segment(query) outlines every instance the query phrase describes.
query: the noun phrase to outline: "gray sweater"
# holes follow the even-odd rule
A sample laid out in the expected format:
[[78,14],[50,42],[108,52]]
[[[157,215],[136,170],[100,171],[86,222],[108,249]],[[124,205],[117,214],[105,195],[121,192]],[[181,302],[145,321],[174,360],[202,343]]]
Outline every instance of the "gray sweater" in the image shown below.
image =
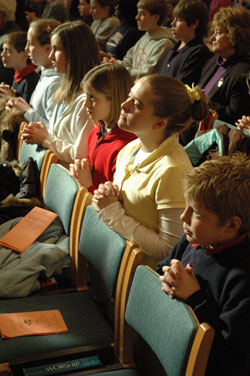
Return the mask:
[[166,53],[174,44],[172,36],[171,29],[161,26],[160,28],[150,35],[147,31],[133,47],[129,49],[122,61],[117,61],[127,68],[134,79],[138,79],[139,77],[157,72],[159,65]]

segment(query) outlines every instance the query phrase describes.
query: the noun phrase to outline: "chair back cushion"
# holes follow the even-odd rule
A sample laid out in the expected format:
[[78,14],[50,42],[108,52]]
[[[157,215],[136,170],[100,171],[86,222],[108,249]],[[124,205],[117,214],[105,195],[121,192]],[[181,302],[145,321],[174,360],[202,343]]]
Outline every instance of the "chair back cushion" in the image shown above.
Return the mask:
[[38,170],[41,171],[42,164],[45,156],[46,150],[35,144],[34,145],[30,144],[25,144],[27,143],[23,141],[22,143],[19,161],[22,163],[29,157],[32,157],[33,159],[37,164]]
[[161,282],[157,274],[147,267],[142,265],[137,268],[130,292],[126,311],[125,318],[129,325],[143,338],[153,351],[162,365],[167,375],[176,376],[184,375],[189,355],[194,338],[198,328],[197,323],[186,304],[176,299],[171,299],[161,288]]
[[79,251],[92,265],[99,273],[106,287],[108,293],[111,298],[115,295],[115,289],[119,270],[123,254],[126,247],[126,240],[116,233],[98,218],[98,213],[96,212],[89,206],[86,210],[84,217],[82,229],[80,237],[79,247]]
[[70,229],[71,217],[75,200],[76,195],[78,191],[78,186],[75,180],[69,175],[68,171],[61,166],[57,164],[52,164],[49,171],[48,177],[46,183],[45,191],[44,200],[45,205],[49,207],[53,211],[57,213],[63,225],[66,234],[69,235],[70,233]]

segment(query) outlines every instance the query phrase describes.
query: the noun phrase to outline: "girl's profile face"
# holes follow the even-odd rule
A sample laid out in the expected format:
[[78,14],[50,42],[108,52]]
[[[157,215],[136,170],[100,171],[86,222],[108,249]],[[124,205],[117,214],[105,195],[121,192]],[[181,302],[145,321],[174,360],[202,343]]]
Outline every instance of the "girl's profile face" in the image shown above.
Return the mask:
[[79,0],[78,10],[81,17],[86,17],[91,15],[90,10],[90,4],[87,3],[86,0]]
[[35,34],[32,28],[33,27],[30,27],[27,33],[27,42],[25,50],[28,52],[28,55],[33,64],[37,66],[43,66],[44,68],[48,68],[51,66],[51,62],[48,57],[50,52],[51,48],[49,44],[43,45],[41,45],[37,38],[36,39]]
[[60,37],[56,34],[54,34],[51,38],[51,48],[52,46],[51,52],[49,56],[52,62],[52,64],[54,68],[57,73],[65,73],[67,64]]
[[96,91],[90,84],[86,83],[84,85],[84,91],[86,95],[86,98],[84,106],[90,118],[96,123],[97,123],[101,120],[102,120],[106,123],[107,123],[110,115],[111,106],[111,102],[107,99],[105,95],[101,93]]
[[104,7],[99,4],[97,0],[90,0],[90,12],[94,20],[101,20],[105,19],[109,17],[109,8],[108,6],[104,6]]
[[144,135],[148,132],[150,132],[159,119],[158,117],[154,115],[154,108],[152,104],[153,96],[151,88],[149,84],[145,78],[140,78],[135,84],[132,88],[129,95],[128,99],[122,103],[121,108],[121,112],[120,117],[118,121],[118,126],[122,129],[129,131],[135,134],[139,137]]

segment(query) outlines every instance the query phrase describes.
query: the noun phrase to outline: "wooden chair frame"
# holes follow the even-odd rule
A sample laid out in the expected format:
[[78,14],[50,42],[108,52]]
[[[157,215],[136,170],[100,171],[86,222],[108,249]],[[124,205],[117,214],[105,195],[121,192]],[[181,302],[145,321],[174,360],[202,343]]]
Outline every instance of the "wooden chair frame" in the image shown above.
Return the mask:
[[199,134],[200,131],[209,130],[213,128],[213,125],[214,121],[218,119],[218,114],[215,110],[209,109],[209,112],[206,118],[199,123],[199,125],[197,133]]
[[[188,361],[185,373],[185,376],[204,376],[208,359],[214,336],[214,330],[209,324],[205,323],[200,324],[197,318],[192,309],[188,305],[188,307],[194,318],[197,324],[198,328],[195,338],[193,342]],[[125,291],[126,287],[126,283],[125,282],[121,305],[122,306],[120,320],[119,353],[119,358],[124,368],[132,367],[136,366],[133,357],[133,331],[131,327],[126,323],[125,318],[125,309],[128,296],[128,292]],[[131,285],[132,280],[130,276],[128,276],[128,286]],[[159,275],[149,267],[146,267],[150,269],[159,277]]]
[[85,259],[78,251],[80,236],[81,229],[85,211],[87,206],[91,205],[92,195],[85,187],[81,186],[79,182],[76,180],[79,189],[75,201],[75,203],[72,214],[72,219],[70,231],[70,241],[71,273],[71,277],[78,291],[83,291],[88,289],[87,284],[87,262]]
[[26,122],[22,122],[20,125],[17,139],[17,147],[16,152],[17,158],[19,161],[21,151],[21,147],[23,142],[23,140],[21,136],[21,133],[25,125],[26,124],[27,124]]

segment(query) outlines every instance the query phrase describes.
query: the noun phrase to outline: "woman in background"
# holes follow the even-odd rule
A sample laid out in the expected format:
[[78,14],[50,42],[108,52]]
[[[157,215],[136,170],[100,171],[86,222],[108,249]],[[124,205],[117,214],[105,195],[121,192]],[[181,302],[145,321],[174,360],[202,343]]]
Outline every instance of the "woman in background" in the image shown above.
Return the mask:
[[208,60],[205,64],[202,71],[199,86],[204,89],[209,99],[209,106],[218,113],[220,120],[233,124],[244,115],[249,114],[250,104],[250,97],[248,93],[245,76],[250,70],[250,63],[249,59],[250,49],[250,12],[243,7],[237,8],[221,8],[214,16],[213,21],[211,26],[212,30],[211,40],[212,50],[215,56]]

